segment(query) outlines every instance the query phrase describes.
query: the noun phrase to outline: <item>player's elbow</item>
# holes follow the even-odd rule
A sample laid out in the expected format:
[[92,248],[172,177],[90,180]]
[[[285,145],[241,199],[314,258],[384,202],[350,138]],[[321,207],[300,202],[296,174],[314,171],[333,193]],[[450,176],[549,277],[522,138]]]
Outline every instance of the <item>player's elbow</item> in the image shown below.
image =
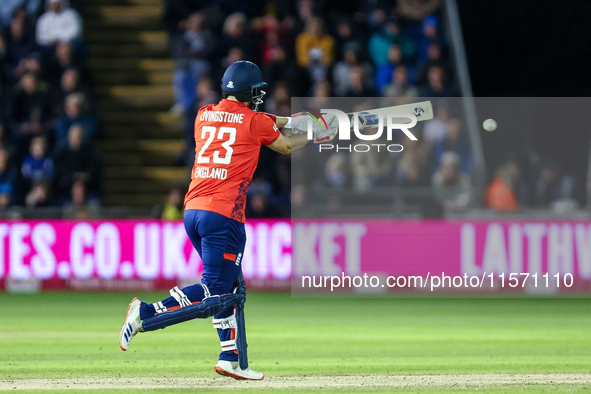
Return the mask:
[[285,146],[281,152],[280,153],[285,155],[290,154],[292,150],[291,146]]
[[269,147],[276,152],[280,153],[281,154],[288,154],[291,152],[292,148],[290,143],[285,141],[276,141],[276,142],[269,145],[267,146]]
[[288,154],[291,152],[292,148],[292,143],[291,139],[280,135],[275,141],[268,145],[267,146],[276,152],[277,152],[281,154]]

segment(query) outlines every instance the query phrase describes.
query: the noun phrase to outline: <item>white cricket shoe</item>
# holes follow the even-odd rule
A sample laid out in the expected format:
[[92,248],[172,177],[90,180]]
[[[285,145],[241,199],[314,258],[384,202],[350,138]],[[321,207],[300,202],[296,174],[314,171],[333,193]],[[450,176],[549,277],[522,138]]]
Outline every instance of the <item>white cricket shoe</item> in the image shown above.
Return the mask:
[[245,370],[240,369],[238,362],[234,362],[219,360],[214,368],[215,372],[221,375],[233,378],[237,380],[264,380],[264,375],[249,368]]
[[136,297],[129,304],[127,312],[126,319],[121,328],[120,333],[119,339],[119,343],[121,350],[126,351],[129,347],[132,339],[141,329],[142,325],[140,317],[140,308],[141,302]]

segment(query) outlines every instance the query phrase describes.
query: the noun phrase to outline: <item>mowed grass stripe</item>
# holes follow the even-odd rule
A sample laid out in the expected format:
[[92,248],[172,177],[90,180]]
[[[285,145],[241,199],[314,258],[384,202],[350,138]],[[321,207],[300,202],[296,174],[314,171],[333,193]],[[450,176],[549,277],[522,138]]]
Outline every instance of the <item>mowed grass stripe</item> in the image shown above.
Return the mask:
[[[269,376],[451,374],[490,373],[589,373],[591,369],[590,301],[581,299],[291,299],[289,294],[253,293],[248,296],[246,317],[251,366]],[[128,352],[121,352],[117,345],[118,334],[131,294],[55,293],[29,295],[0,294],[3,311],[0,317],[0,379],[92,377],[210,377],[220,349],[216,333],[209,320],[196,320],[155,332],[137,335]],[[140,299],[153,303],[168,294],[162,293],[140,294]]]

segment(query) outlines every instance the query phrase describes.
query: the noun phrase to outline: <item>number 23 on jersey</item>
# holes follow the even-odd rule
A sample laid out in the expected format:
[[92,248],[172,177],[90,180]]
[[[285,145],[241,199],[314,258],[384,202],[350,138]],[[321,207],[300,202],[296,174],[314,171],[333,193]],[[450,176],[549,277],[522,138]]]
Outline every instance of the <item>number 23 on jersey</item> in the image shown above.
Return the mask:
[[[201,129],[201,139],[206,140],[199,153],[197,159],[197,164],[205,164],[210,163],[210,158],[216,164],[230,164],[233,152],[232,144],[236,141],[236,128],[230,127],[220,127],[219,130],[215,127],[211,126],[203,126]],[[215,139],[217,143],[213,146],[219,145],[219,140],[224,141],[220,144],[223,151],[217,149],[211,152],[210,146]]]

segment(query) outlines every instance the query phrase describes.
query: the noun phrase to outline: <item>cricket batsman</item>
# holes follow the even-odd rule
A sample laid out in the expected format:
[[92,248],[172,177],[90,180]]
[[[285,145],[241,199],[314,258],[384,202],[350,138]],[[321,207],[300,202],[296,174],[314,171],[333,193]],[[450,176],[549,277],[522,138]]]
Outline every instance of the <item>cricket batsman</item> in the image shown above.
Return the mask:
[[[198,112],[195,122],[194,136],[196,141],[195,160],[191,175],[191,182],[185,198],[184,224],[188,236],[203,261],[202,282],[180,289],[176,286],[170,290],[170,297],[158,302],[149,304],[134,298],[129,305],[126,319],[120,331],[119,342],[120,348],[125,351],[129,348],[131,340],[137,333],[155,330],[196,318],[206,318],[214,316],[213,327],[217,329],[221,345],[219,360],[213,369],[219,374],[237,379],[262,380],[264,375],[249,368],[242,369],[238,362],[239,357],[236,336],[236,306],[243,306],[246,288],[242,279],[241,264],[246,241],[245,228],[245,208],[247,195],[258,160],[261,145],[265,145],[277,152],[284,154],[303,147],[308,141],[306,133],[283,136],[278,128],[289,127],[295,128],[290,117],[280,117],[256,111],[258,105],[262,104],[267,84],[262,79],[261,71],[253,62],[239,60],[228,67],[222,78],[223,99],[217,104],[204,106]],[[338,130],[333,118],[326,122],[311,125],[315,141],[333,139]]]

